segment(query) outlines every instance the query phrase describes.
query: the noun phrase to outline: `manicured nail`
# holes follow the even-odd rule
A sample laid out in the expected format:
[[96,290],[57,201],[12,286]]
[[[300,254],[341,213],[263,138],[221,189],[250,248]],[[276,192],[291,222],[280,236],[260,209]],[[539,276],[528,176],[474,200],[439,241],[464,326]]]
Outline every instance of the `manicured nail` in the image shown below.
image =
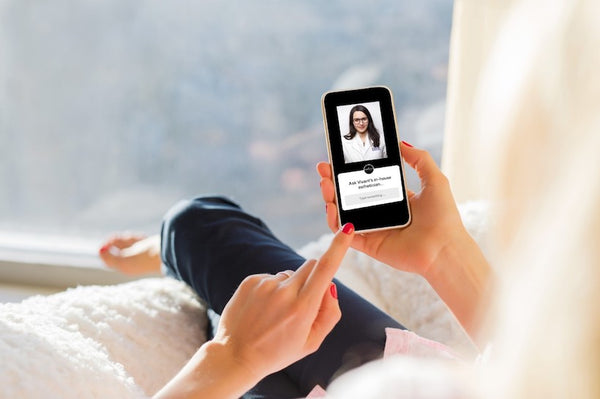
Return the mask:
[[342,232],[346,234],[351,234],[354,230],[354,225],[351,223],[346,223],[342,228]]
[[405,141],[402,141],[403,144],[407,146],[412,148],[414,146]]
[[103,253],[107,252],[110,246],[107,244],[100,248],[99,252],[102,253]]
[[337,292],[337,288],[335,284],[335,283],[332,282],[330,285],[330,293],[333,298],[336,299],[338,298]]

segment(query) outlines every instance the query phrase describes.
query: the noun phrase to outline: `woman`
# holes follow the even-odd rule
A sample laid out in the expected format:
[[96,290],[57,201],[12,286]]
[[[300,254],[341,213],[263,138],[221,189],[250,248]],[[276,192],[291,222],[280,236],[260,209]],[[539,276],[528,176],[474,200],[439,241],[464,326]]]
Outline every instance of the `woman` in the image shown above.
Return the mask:
[[379,133],[373,122],[372,116],[367,108],[362,105],[356,105],[350,110],[349,117],[349,133],[343,136],[344,140],[342,140],[344,158],[346,163],[358,162],[368,160],[381,159],[387,157],[384,137]]
[[[376,314],[337,281],[337,302],[327,287],[341,254],[348,244],[398,269],[419,273],[429,281],[481,348],[492,342],[488,363],[456,373],[449,371],[444,378],[423,379],[417,377],[441,370],[429,362],[415,372],[408,363],[379,363],[371,376],[368,396],[364,394],[365,379],[350,372],[332,384],[333,397],[389,397],[403,392],[397,385],[404,375],[411,378],[407,386],[419,388],[420,397],[539,398],[600,398],[600,245],[600,117],[600,80],[597,73],[600,62],[600,26],[597,22],[600,6],[595,0],[520,1],[507,21],[480,84],[481,99],[467,110],[477,121],[483,142],[483,174],[492,184],[491,197],[494,214],[492,254],[499,273],[493,276],[479,249],[463,228],[448,183],[426,152],[401,144],[403,159],[419,173],[422,185],[419,193],[410,193],[414,222],[406,229],[358,235],[339,233],[321,263],[325,267],[310,307],[276,308],[279,302],[257,295],[242,284],[225,309],[216,336],[225,347],[242,343],[252,349],[255,342],[268,344],[260,347],[275,366],[268,370],[256,352],[210,358],[210,348],[200,349],[199,353],[159,395],[176,397],[212,385],[235,385],[236,395],[269,372],[308,353],[299,337],[287,342],[283,339],[299,308],[318,327],[317,341],[337,318],[336,302],[341,310],[341,319],[314,354],[267,378],[289,377],[305,394],[313,372],[322,376],[327,370],[309,368],[335,358],[355,341],[371,343],[376,350],[382,341],[376,330],[361,329],[372,321],[353,319]],[[245,273],[255,273],[254,260],[277,257],[272,274],[304,262],[271,236],[257,219],[237,213],[236,207],[221,199],[226,209],[211,203],[203,204],[206,223],[190,216],[165,219],[177,220],[180,228],[163,228],[162,253],[166,268],[187,281],[192,262],[172,265],[177,251],[188,252],[202,244],[228,243],[217,247],[218,252],[235,252]],[[137,238],[129,240],[117,237],[108,242],[101,255],[107,264],[125,268],[127,264],[149,265],[159,269],[158,249],[130,249]],[[286,285],[293,272],[251,278],[252,287],[296,287],[308,271],[322,270],[310,262],[298,269],[302,277]],[[332,229],[337,225],[330,170],[327,164],[319,164],[323,197],[327,205],[327,221]],[[210,373],[212,361],[216,371],[232,364],[232,379]],[[201,238],[181,232],[197,230],[204,224],[211,233]],[[277,387],[258,384],[256,388],[278,398]],[[244,320],[245,305],[263,310]],[[314,314],[316,305],[328,316],[325,324]],[[199,290],[212,288],[205,280],[194,280]],[[360,334],[345,340],[354,330],[345,330],[353,321]],[[202,268],[214,259],[203,250]],[[378,319],[378,329],[391,322],[384,315]],[[260,329],[280,335],[263,339]],[[239,331],[250,332],[251,341],[244,342]],[[111,254],[111,247],[124,247],[123,251]],[[245,369],[247,381],[236,376]],[[262,239],[250,243],[247,234]],[[273,352],[281,349],[283,362]],[[202,378],[205,369],[210,382]],[[231,224],[234,214],[239,222]]]

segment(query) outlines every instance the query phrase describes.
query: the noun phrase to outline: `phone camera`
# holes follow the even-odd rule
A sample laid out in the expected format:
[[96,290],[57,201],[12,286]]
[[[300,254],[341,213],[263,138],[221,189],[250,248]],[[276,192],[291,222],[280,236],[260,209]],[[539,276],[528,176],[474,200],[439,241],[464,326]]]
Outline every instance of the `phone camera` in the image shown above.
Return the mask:
[[372,164],[368,164],[364,166],[363,171],[368,174],[369,174],[373,173],[374,169],[374,166]]

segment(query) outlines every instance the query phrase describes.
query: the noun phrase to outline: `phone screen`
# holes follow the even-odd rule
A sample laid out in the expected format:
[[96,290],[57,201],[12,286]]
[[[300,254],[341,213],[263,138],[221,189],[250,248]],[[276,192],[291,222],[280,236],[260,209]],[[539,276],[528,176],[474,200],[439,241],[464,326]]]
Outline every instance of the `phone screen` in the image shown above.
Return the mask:
[[402,159],[400,153],[392,95],[387,87],[370,87],[369,88],[324,93],[322,100],[322,105],[329,156],[334,178],[340,225],[350,222],[354,224],[356,231],[366,231],[407,226],[410,222],[410,213],[405,186]]

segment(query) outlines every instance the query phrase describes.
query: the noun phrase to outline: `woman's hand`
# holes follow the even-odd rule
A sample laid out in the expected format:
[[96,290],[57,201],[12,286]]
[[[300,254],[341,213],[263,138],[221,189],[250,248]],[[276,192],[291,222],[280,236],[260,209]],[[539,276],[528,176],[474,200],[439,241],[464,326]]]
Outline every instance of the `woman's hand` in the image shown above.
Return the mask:
[[[453,240],[455,236],[466,234],[446,177],[439,170],[431,156],[426,151],[417,149],[403,143],[401,149],[404,160],[417,172],[421,180],[421,189],[419,193],[408,192],[409,200],[412,216],[412,222],[408,228],[387,230],[357,235],[351,245],[356,249],[397,269],[425,275],[444,246]],[[321,191],[326,205],[328,226],[334,231],[338,229],[338,213],[334,198],[335,192],[329,163],[322,162],[316,166],[321,178]]]
[[318,261],[308,260],[295,272],[287,271],[272,275],[265,274],[248,276],[241,284],[225,307],[214,339],[203,346],[181,372],[159,393],[157,397],[239,397],[267,375],[276,372],[316,351],[341,317],[336,288],[332,280],[354,236],[353,226],[349,224],[335,236],[329,248]]
[[[400,149],[404,159],[418,174],[421,180],[421,189],[418,193],[408,192],[412,218],[411,225],[402,229],[393,229],[356,235],[352,244],[354,248],[399,270],[414,272],[423,276],[447,305],[473,339],[477,341],[480,312],[486,309],[490,272],[490,268],[480,249],[465,229],[451,192],[448,180],[441,172],[429,154],[425,151],[417,149],[403,142]],[[319,163],[316,168],[321,176],[321,191],[326,204],[328,225],[333,230],[337,229],[337,209],[333,199],[335,194],[330,165],[326,163]]]
[[273,275],[258,275],[250,276],[244,280],[225,308],[214,341],[230,346],[234,357],[260,378],[279,370],[317,350],[324,339],[341,317],[335,285],[332,280],[352,240],[353,234],[353,225],[347,225],[345,230],[338,232],[328,250],[319,260],[307,260],[296,272],[288,271]]

